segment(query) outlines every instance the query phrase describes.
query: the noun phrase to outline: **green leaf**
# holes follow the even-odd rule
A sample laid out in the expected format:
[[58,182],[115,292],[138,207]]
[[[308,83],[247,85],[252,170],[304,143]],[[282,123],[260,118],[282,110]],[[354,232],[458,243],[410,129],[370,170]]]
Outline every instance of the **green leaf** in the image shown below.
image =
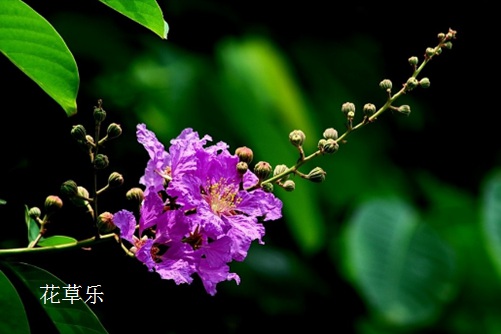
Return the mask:
[[35,240],[37,237],[39,233],[40,229],[38,224],[29,214],[29,210],[28,206],[25,206],[25,221],[27,225],[28,237],[28,239],[29,243]]
[[77,243],[77,240],[74,238],[66,236],[55,235],[43,239],[38,242],[37,245],[42,247],[51,246],[55,246],[69,244]]
[[168,23],[164,20],[162,11],[158,4],[155,0],[100,0],[101,2],[134,21],[142,25],[155,33],[163,39],[167,39],[167,36],[169,29]]
[[28,319],[20,297],[15,288],[5,274],[1,270],[0,273],[0,332],[5,333],[30,333]]
[[77,112],[76,98],[79,86],[79,76],[77,66],[72,54],[61,37],[49,22],[22,1],[16,0],[2,0],[0,4],[0,51],[23,72],[36,83],[65,110],[69,117]]
[[482,215],[482,225],[487,249],[498,273],[501,277],[501,172],[497,172],[488,177],[483,190]]
[[420,222],[416,212],[400,200],[383,200],[379,199],[368,202],[360,207],[349,222],[345,236],[345,252],[343,260],[348,275],[370,307],[387,323],[399,326],[419,326],[430,320],[439,313],[442,303],[450,298],[453,286],[454,264],[453,254],[449,248],[428,225]]
[[[95,314],[83,300],[72,301],[59,299],[59,303],[44,302],[42,297],[45,290],[42,287],[54,285],[60,287],[60,290],[65,290],[62,288],[68,285],[50,273],[43,269],[26,263],[14,263],[4,263],[7,267],[13,271],[39,301],[41,305],[60,333],[73,333],[102,334],[107,332]],[[59,292],[62,299],[65,296],[63,291]]]

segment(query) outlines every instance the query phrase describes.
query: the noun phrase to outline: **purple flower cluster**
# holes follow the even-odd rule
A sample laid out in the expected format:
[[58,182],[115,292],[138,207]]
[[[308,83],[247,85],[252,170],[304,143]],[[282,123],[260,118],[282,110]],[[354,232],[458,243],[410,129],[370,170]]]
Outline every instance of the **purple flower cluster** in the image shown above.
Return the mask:
[[227,144],[223,142],[208,146],[207,143],[212,140],[210,136],[199,137],[198,133],[189,128],[182,131],[180,135],[171,141],[171,145],[167,151],[152,131],[148,130],[144,124],[138,124],[137,129],[137,140],[144,146],[150,157],[140,182],[144,187],[144,199],[140,209],[139,223],[132,212],[122,210],[114,214],[113,222],[120,230],[121,238],[131,243],[135,256],[151,270],[156,272],[164,279],[173,279],[176,284],[191,283],[195,273],[199,276],[207,292],[213,296],[216,292],[216,285],[223,280],[233,280],[239,285],[240,279],[236,273],[230,272],[229,263],[234,260],[243,262],[251,244],[256,239],[261,245],[265,230],[261,222],[281,218],[282,202],[273,195],[258,188],[251,191],[245,190],[258,183],[258,178],[249,170],[242,174],[237,170],[238,157],[229,153]]

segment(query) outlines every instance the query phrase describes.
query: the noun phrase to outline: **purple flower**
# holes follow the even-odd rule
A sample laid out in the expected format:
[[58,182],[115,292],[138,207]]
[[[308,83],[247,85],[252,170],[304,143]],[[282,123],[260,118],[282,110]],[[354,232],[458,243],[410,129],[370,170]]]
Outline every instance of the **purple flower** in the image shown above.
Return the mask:
[[122,238],[131,243],[137,259],[144,263],[149,269],[156,272],[164,279],[174,280],[176,284],[191,283],[193,274],[198,274],[207,292],[212,295],[216,294],[216,284],[226,280],[233,280],[239,285],[240,279],[236,273],[231,273],[229,265],[233,260],[243,262],[252,243],[255,239],[262,244],[265,231],[262,221],[278,220],[281,216],[282,202],[273,195],[260,189],[248,190],[258,182],[257,177],[249,170],[242,176],[237,170],[238,157],[229,153],[227,143],[219,142],[214,145],[206,145],[213,139],[209,136],[199,137],[198,133],[189,128],[182,131],[178,137],[172,140],[168,153],[152,131],[147,130],[145,124],[138,124],[137,129],[138,141],[144,146],[150,157],[140,182],[146,187],[144,200],[141,207],[138,228],[136,237],[136,220],[131,212],[123,210],[114,214],[114,224],[120,228]]

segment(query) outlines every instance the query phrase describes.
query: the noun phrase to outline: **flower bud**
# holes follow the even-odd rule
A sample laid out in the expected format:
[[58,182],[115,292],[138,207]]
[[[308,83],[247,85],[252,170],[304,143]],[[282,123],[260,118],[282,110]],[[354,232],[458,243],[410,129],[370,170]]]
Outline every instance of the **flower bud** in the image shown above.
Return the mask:
[[415,88],[419,84],[418,80],[414,77],[410,77],[407,81],[406,83],[406,87],[408,91],[409,91]]
[[100,106],[96,107],[95,107],[93,111],[93,116],[96,122],[96,123],[100,123],[104,121],[106,117],[106,111]]
[[426,48],[425,54],[427,57],[431,57],[435,55],[435,49],[431,47],[427,47],[429,48]]
[[398,107],[397,111],[405,115],[409,115],[411,113],[411,109],[409,105],[403,105],[399,107]]
[[109,166],[109,160],[107,156],[103,154],[97,154],[94,161],[94,168],[99,169],[103,169]]
[[[288,167],[287,166],[283,164],[278,164],[280,165],[276,165],[273,172],[273,176],[276,176],[281,174],[287,171],[288,169]],[[279,180],[285,181],[289,176],[289,174],[288,174],[284,176]]]
[[339,150],[339,145],[336,140],[332,139],[326,139],[322,146],[320,149],[325,153],[330,154],[337,152],[338,148]]
[[387,79],[384,79],[379,83],[379,87],[384,90],[388,92],[390,92],[392,88],[392,84],[391,80]]
[[286,191],[290,192],[294,190],[295,190],[295,182],[292,180],[287,180],[283,183],[283,187]]
[[[376,106],[374,104],[370,103],[366,103],[363,108],[363,111],[364,115],[369,116],[369,117],[373,115],[376,111]],[[335,139],[337,139],[336,137]]]
[[241,175],[245,174],[246,173],[248,169],[248,165],[247,163],[243,161],[239,161],[236,166],[237,170],[237,172]]
[[264,191],[268,193],[272,193],[274,189],[274,187],[272,183],[266,183],[262,184],[262,187],[263,191]]
[[271,166],[268,162],[263,161],[259,161],[254,167],[254,171],[255,175],[260,179],[258,180],[263,180],[267,178],[268,178],[272,171],[272,167]]
[[63,195],[69,198],[72,198],[78,195],[78,187],[75,181],[71,180],[66,180],[61,186],[60,190]]
[[326,172],[320,167],[315,167],[315,168],[311,170],[307,176],[308,179],[313,182],[318,183],[325,181],[326,176]]
[[63,205],[63,203],[60,197],[54,195],[50,195],[48,196],[47,196],[44,204],[44,208],[46,212],[47,215],[49,216],[53,214],[61,209]]
[[119,124],[113,123],[112,123],[108,126],[107,131],[107,135],[108,139],[113,139],[118,137],[122,134],[122,130]]
[[85,142],[87,141],[86,138],[87,135],[85,127],[82,125],[74,125],[71,130],[71,134],[73,138],[80,142]]
[[103,212],[98,216],[97,221],[98,228],[100,233],[103,234],[109,233],[113,231],[116,227],[116,226],[113,221],[113,216],[114,215],[109,212]]
[[249,164],[252,162],[253,158],[253,151],[249,148],[245,146],[241,146],[243,147],[238,147],[235,151],[235,153],[239,158],[240,161],[245,162],[248,164]]
[[86,206],[90,203],[89,202],[87,199],[89,198],[89,193],[87,189],[81,186],[78,186],[77,191],[77,196],[71,197],[70,199],[73,204],[77,206]]
[[445,33],[442,32],[437,35],[437,36],[440,41],[442,41],[445,37]]
[[354,116],[355,109],[355,105],[353,103],[349,102],[346,102],[342,104],[341,111],[345,114],[353,113]]
[[423,78],[419,81],[419,85],[424,88],[426,88],[430,87],[430,80],[426,77],[424,78]]
[[326,139],[332,139],[336,140],[338,137],[338,131],[333,128],[327,128],[323,133],[323,137]]
[[29,209],[28,213],[29,217],[35,219],[40,217],[41,216],[41,212],[40,208],[36,207],[33,207]]
[[109,175],[108,182],[109,187],[114,188],[121,186],[124,182],[124,178],[123,177],[120,173],[116,172],[114,172]]
[[414,56],[413,56],[409,58],[408,61],[410,65],[415,66],[417,65],[419,61],[418,57]]
[[448,41],[443,44],[445,48],[446,47],[447,49],[451,49],[453,44],[451,43],[453,42]]
[[293,130],[289,135],[289,140],[295,147],[299,147],[303,145],[305,139],[305,135],[303,131],[301,130]]
[[144,199],[144,193],[142,189],[138,187],[134,187],[127,191],[126,196],[127,200],[136,202],[139,204],[141,204]]

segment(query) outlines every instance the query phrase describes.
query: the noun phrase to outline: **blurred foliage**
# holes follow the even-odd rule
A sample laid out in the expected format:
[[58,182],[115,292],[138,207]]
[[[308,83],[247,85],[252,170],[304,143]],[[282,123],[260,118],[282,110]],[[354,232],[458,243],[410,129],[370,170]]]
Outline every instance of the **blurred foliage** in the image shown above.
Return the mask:
[[[387,112],[374,123],[350,135],[335,155],[320,157],[305,166],[305,172],[318,165],[327,171],[327,180],[319,186],[297,178],[295,192],[274,191],[284,202],[284,219],[266,224],[265,245],[253,245],[246,260],[231,267],[242,277],[241,285],[222,284],[215,298],[205,297],[198,281],[191,286],[174,286],[172,282],[163,282],[137,264],[121,258],[118,251],[108,251],[113,260],[76,255],[80,265],[89,264],[97,270],[95,276],[74,264],[64,270],[40,258],[38,264],[68,281],[88,279],[109,289],[107,302],[94,309],[111,334],[123,330],[123,314],[130,311],[133,295],[141,295],[147,307],[135,307],[136,319],[166,317],[165,329],[174,333],[192,332],[185,319],[186,309],[197,309],[196,319],[206,327],[228,333],[242,333],[263,330],[289,331],[304,326],[311,331],[328,329],[344,333],[422,333],[493,334],[501,332],[500,227],[500,183],[495,164],[500,147],[493,147],[479,159],[476,152],[467,152],[455,133],[469,123],[458,117],[449,114],[469,105],[468,94],[449,94],[459,83],[452,64],[466,58],[461,26],[449,25],[458,31],[458,49],[449,50],[425,67],[424,75],[431,77],[431,88],[406,95],[401,102],[412,106],[410,117]],[[90,105],[102,97],[106,111],[122,125],[127,143],[110,147],[116,168],[124,168],[128,187],[136,186],[147,156],[135,141],[135,124],[145,122],[165,144],[187,126],[229,144],[232,149],[245,145],[254,149],[255,161],[292,165],[298,154],[288,141],[289,131],[301,128],[306,134],[306,151],[312,153],[325,128],[333,126],[342,132],[346,125],[339,107],[348,100],[356,104],[358,114],[367,101],[379,106],[386,98],[377,85],[381,79],[390,78],[396,87],[412,73],[406,58],[434,43],[435,34],[448,28],[448,21],[425,28],[400,29],[392,36],[385,27],[347,24],[348,18],[335,23],[326,19],[321,8],[301,13],[303,19],[316,12],[308,22],[317,30],[301,25],[307,35],[296,34],[291,17],[275,30],[263,28],[266,14],[254,17],[256,10],[247,15],[239,14],[249,8],[206,2],[160,2],[171,28],[167,42],[139,32],[117,18],[104,20],[88,13],[55,11],[49,17],[71,47],[82,69],[81,105]],[[471,168],[461,164],[466,158],[477,163]],[[328,22],[339,30],[318,28]],[[80,107],[79,118],[91,111]],[[148,322],[143,324],[144,330],[156,327]],[[371,15],[371,6],[364,11],[365,19]]]

